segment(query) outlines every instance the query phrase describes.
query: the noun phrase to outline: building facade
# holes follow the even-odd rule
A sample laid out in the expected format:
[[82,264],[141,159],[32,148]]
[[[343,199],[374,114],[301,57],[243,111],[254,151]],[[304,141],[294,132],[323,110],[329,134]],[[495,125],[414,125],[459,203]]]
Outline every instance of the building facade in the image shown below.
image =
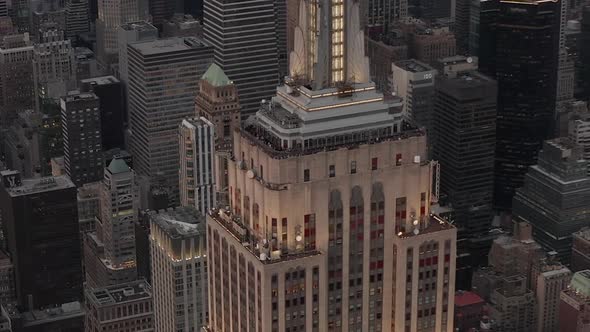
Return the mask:
[[567,289],[563,290],[560,295],[559,324],[559,331],[565,331],[580,332],[587,331],[590,327],[590,270],[582,270],[573,274],[571,281]]
[[573,234],[572,246],[571,263],[570,269],[571,267],[572,272],[576,272],[590,269],[590,230],[588,227],[584,227],[577,232]]
[[78,36],[82,34],[90,32],[89,7],[89,0],[67,0],[65,9],[66,15],[66,36],[71,40],[77,40]]
[[113,159],[105,170],[100,192],[100,212],[96,222],[96,232],[87,233],[85,240],[86,283],[89,288],[103,287],[136,280],[137,274],[135,239],[135,223],[137,222],[139,205],[139,195],[134,173],[122,159]]
[[435,89],[434,88],[437,71],[430,66],[419,61],[411,59],[412,60],[405,60],[392,63],[392,79],[390,89],[399,97],[404,99],[404,112],[407,114],[408,118],[413,120],[418,126],[426,128],[430,137],[430,130],[432,126]]
[[33,46],[28,34],[21,34],[3,37],[0,49],[0,105],[2,109],[0,113],[0,118],[5,125],[15,118],[17,113],[34,107],[34,79],[32,61],[33,63]]
[[195,113],[200,116],[205,118],[213,124],[214,128],[216,154],[219,158],[215,162],[215,180],[217,184],[218,201],[227,202],[228,179],[227,178],[227,160],[232,151],[234,132],[240,128],[240,106],[237,89],[235,85],[225,74],[221,68],[216,64],[212,64],[205,73],[201,79],[196,100]]
[[64,148],[64,164],[66,173],[78,187],[84,184],[101,180],[103,176],[102,139],[100,102],[97,96],[93,93],[81,93],[74,91],[61,99],[61,113]]
[[137,21],[135,22],[130,22],[120,25],[117,30],[118,36],[117,35],[118,48],[119,78],[125,87],[128,83],[129,75],[128,45],[136,42],[153,41],[158,38],[158,29],[147,21]]
[[458,229],[460,258],[457,263],[461,272],[461,284],[466,286],[471,278],[470,273],[472,267],[486,264],[487,258],[491,243],[489,232],[494,214],[493,207],[493,195],[495,136],[497,85],[495,81],[475,71],[467,71],[458,75],[448,74],[437,77],[433,127],[431,133],[434,137],[432,157],[440,163],[441,169],[440,190],[454,210],[454,222]]
[[[583,149],[583,158],[586,160],[590,160],[590,111],[587,111],[580,114],[576,114],[571,117],[568,126],[569,138]],[[590,176],[590,165],[589,163],[588,175]]]
[[105,64],[116,63],[118,52],[118,27],[130,22],[147,21],[149,17],[148,2],[145,0],[98,0],[97,6],[98,10],[98,16],[96,20],[96,40],[97,54],[100,61]]
[[[147,42],[134,43],[128,47],[129,57],[129,82],[128,87],[129,107],[130,151],[134,157],[134,168],[138,174],[153,177],[160,174],[165,180],[165,184],[170,192],[172,202],[179,202],[178,186],[179,181],[178,127],[182,119],[193,116],[195,99],[198,88],[198,80],[212,62],[213,49],[197,38],[186,37],[163,39]],[[168,92],[162,97],[163,90]]]
[[152,279],[154,306],[154,311],[158,313],[155,317],[155,328],[159,331],[197,331],[208,323],[207,284],[207,268],[205,230],[205,218],[193,207],[186,206],[173,209],[162,210],[150,215],[151,266],[155,267],[152,271]]
[[122,148],[125,146],[124,133],[125,109],[125,99],[123,93],[123,88],[121,82],[113,76],[104,76],[85,79],[80,81],[82,90],[93,93],[99,98],[102,146],[102,150],[108,150],[116,148]]
[[[496,52],[495,56],[496,78],[498,82],[498,104],[495,173],[495,204],[498,209],[510,210],[515,190],[522,186],[527,167],[535,164],[538,152],[541,148],[543,140],[548,138],[552,128],[556,101],[561,1],[544,1],[528,0],[526,1],[500,1],[498,19],[496,25]],[[530,57],[537,59],[534,63],[529,62]]]
[[556,265],[541,271],[537,277],[536,288],[535,292],[536,296],[537,310],[537,326],[536,330],[539,332],[552,331],[559,331],[559,317],[560,297],[561,291],[566,289],[569,285],[572,273],[569,269],[561,265]]
[[[335,330],[388,331],[428,329],[443,331],[453,331],[454,285],[456,229],[438,216],[430,215],[430,202],[437,199],[437,191],[432,189],[437,167],[426,159],[426,138],[423,132],[404,121],[400,98],[387,102],[369,80],[369,63],[363,52],[364,38],[359,19],[360,3],[353,1],[321,5],[302,1],[300,5],[302,17],[311,14],[321,18],[327,13],[340,13],[349,20],[347,30],[331,30],[325,26],[317,27],[318,40],[296,39],[290,70],[295,78],[288,78],[285,85],[278,87],[272,101],[263,103],[259,111],[234,136],[233,157],[228,161],[229,185],[229,204],[207,215],[209,299],[209,329],[213,331],[238,330],[289,330],[324,331]],[[300,21],[300,32],[314,26],[314,20]],[[314,65],[314,58],[323,59],[335,55],[335,61]],[[330,18],[337,28],[342,17]],[[349,51],[331,55],[331,49]],[[334,44],[328,36],[335,33]]]
[[180,201],[180,206],[191,206],[195,208],[203,215],[216,205],[215,184],[215,144],[214,125],[206,119],[202,117],[200,118],[189,118],[182,120],[179,129],[179,179]]
[[207,42],[215,48],[215,61],[236,85],[238,90],[243,118],[253,114],[258,110],[262,99],[270,99],[279,83],[279,56],[277,32],[277,18],[275,10],[276,0],[236,1],[217,0],[204,2],[204,34]]
[[74,50],[69,39],[65,39],[64,31],[56,28],[54,24],[43,27],[40,37],[40,42],[34,45],[33,61],[35,88],[35,106],[37,110],[41,109],[42,100],[59,100],[59,98],[66,95],[69,90],[75,86],[76,76]]
[[590,200],[590,179],[587,175],[587,167],[588,161],[582,159],[580,147],[566,138],[545,141],[543,148],[539,155],[538,164],[530,167],[525,177],[524,186],[517,191],[513,201],[513,220],[522,221],[532,224],[534,239],[548,251],[556,251],[561,262],[568,265],[571,258],[572,234],[588,224],[590,220],[590,212],[587,208],[587,204]]
[[127,331],[150,332],[154,332],[154,312],[151,287],[144,279],[106,287],[85,290],[85,305],[86,315],[84,327],[86,332],[97,331],[103,331],[122,332]]
[[14,265],[17,301],[24,308],[31,310],[46,306],[80,300],[82,295],[82,274],[79,241],[79,229],[77,217],[76,187],[67,176],[38,178],[21,180],[19,172],[4,171],[1,174],[3,187],[1,193],[2,221],[8,249]]

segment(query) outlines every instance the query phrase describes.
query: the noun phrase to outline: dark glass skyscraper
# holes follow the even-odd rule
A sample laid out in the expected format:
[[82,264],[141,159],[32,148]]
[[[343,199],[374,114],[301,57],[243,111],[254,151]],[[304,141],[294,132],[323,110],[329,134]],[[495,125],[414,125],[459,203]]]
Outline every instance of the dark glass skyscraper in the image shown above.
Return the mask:
[[77,207],[77,194],[76,187],[67,176],[39,178],[21,180],[18,171],[4,171],[0,173],[2,181],[0,192],[0,207],[2,211],[2,219],[8,250],[14,265],[18,303],[28,310],[80,300],[82,295],[82,275]]
[[475,71],[452,77],[437,77],[433,127],[437,133],[432,157],[440,162],[441,174],[440,190],[447,198],[455,213],[454,218],[458,231],[458,245],[459,257],[457,261],[457,280],[460,286],[467,287],[470,280],[471,267],[484,264],[491,244],[489,233],[493,216],[493,195],[495,131],[497,88],[496,81]]
[[496,76],[498,83],[498,101],[497,134],[495,169],[495,204],[497,208],[510,210],[515,189],[521,187],[528,166],[535,164],[538,152],[543,140],[547,138],[551,128],[555,107],[561,6],[559,1],[522,0],[524,1],[500,1],[500,9],[496,26]]
[[230,79],[236,84],[242,108],[242,116],[250,115],[258,111],[262,99],[270,99],[279,83],[279,40],[277,36],[278,30],[284,33],[285,29],[278,29],[284,22],[277,22],[277,19],[286,19],[286,15],[281,15],[277,18],[276,14],[282,8],[277,8],[277,0],[257,0],[253,1],[237,0],[211,0],[204,3],[204,20],[205,40],[215,48],[215,63],[219,65]]

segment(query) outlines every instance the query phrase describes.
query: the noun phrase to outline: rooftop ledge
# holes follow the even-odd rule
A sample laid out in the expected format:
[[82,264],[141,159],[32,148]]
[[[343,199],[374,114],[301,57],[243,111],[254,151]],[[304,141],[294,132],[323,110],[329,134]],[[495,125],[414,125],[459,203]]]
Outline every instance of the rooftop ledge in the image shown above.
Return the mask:
[[211,209],[208,215],[229,233],[260,261],[264,264],[273,264],[312,256],[321,255],[320,251],[314,249],[312,250],[300,248],[287,251],[277,250],[272,251],[269,247],[269,243],[265,241],[260,241],[248,230],[246,226],[242,224],[240,218],[234,215],[230,212],[224,209]]
[[264,128],[256,125],[250,125],[240,129],[241,136],[245,138],[262,149],[267,154],[275,159],[286,159],[292,157],[315,154],[315,153],[333,151],[341,149],[355,149],[362,145],[381,143],[379,142],[401,140],[413,137],[425,136],[425,131],[420,128],[413,128],[407,123],[408,128],[403,128],[402,131],[385,135],[371,136],[373,135],[363,135],[363,132],[357,132],[351,133],[345,137],[328,137],[316,139],[317,140],[325,140],[325,145],[305,148],[300,142],[297,147],[291,148],[284,148],[281,146],[280,139],[276,137]]

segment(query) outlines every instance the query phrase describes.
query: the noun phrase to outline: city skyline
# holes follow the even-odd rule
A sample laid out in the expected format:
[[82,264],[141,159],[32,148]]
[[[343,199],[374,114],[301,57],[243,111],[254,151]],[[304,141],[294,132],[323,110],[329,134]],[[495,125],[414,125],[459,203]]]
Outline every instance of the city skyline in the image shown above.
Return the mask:
[[219,332],[231,331],[267,332],[584,332],[590,328],[590,93],[587,80],[590,69],[590,0],[176,0],[0,0],[0,332],[64,331]]

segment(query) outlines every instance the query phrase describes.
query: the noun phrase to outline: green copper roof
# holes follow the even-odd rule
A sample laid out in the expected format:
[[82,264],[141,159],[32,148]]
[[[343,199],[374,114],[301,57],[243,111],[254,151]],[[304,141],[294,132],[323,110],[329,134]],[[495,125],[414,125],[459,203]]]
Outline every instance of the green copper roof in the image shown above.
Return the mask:
[[585,296],[590,296],[590,270],[584,270],[575,272],[570,283],[570,287],[574,289],[579,293],[583,294]]
[[129,167],[128,166],[123,159],[119,159],[115,158],[110,163],[108,167],[109,171],[114,174],[127,172],[129,171]]
[[221,86],[226,86],[233,83],[226,75],[223,71],[217,64],[213,63],[206,71],[202,78],[214,86],[220,87]]

